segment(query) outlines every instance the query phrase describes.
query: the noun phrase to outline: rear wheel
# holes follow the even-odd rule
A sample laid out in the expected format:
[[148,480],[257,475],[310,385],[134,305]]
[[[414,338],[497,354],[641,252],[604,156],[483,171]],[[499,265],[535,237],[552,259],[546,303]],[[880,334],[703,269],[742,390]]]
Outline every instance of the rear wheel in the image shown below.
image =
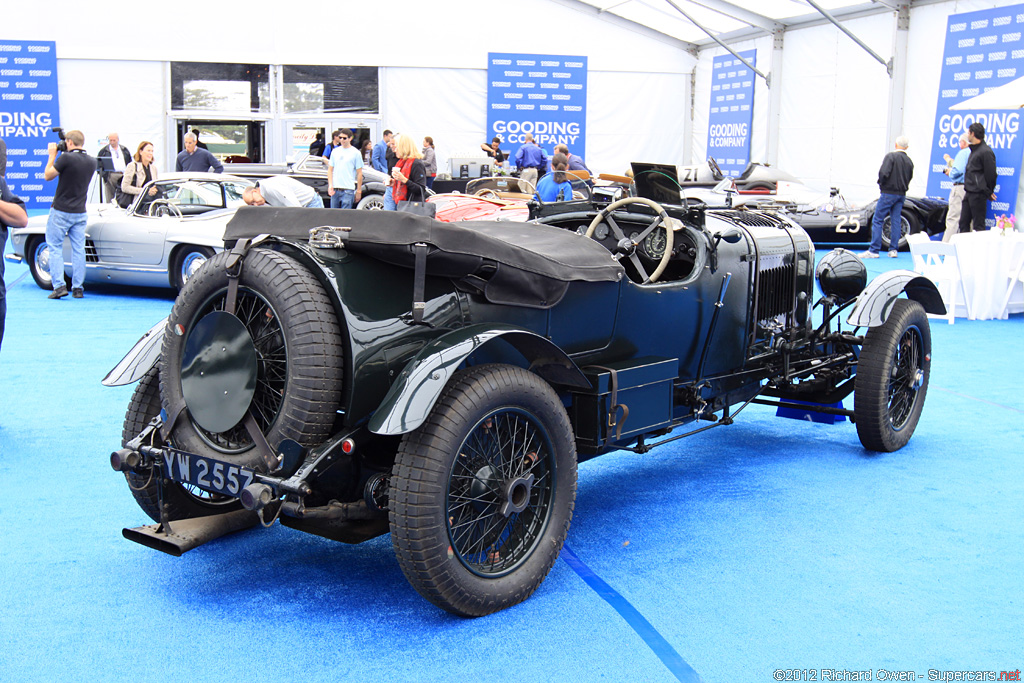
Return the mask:
[[[170,521],[200,517],[226,512],[241,508],[237,500],[214,494],[167,479],[160,480],[153,476],[153,470],[143,473],[128,470],[125,474],[128,484],[137,503],[148,516],[156,522],[160,522],[160,488]],[[137,436],[161,410],[158,370],[154,367],[143,378],[135,390],[126,413],[122,433],[122,446],[127,446],[128,442]]]
[[855,382],[854,412],[858,435],[865,448],[875,451],[890,452],[900,449],[909,441],[919,421],[926,395],[930,371],[931,351],[930,327],[923,307],[917,302],[898,298],[883,325],[869,329],[860,354]]
[[[314,276],[294,259],[278,252],[257,248],[249,251],[243,262],[234,310],[227,310],[228,278],[224,267],[231,254],[224,252],[213,257],[184,284],[169,317],[160,360],[161,396],[171,420],[179,407],[184,406],[174,425],[172,438],[180,449],[263,471],[266,467],[246,423],[260,430],[274,450],[286,438],[305,446],[317,445],[328,437],[337,414],[342,384],[342,348],[339,323],[332,304]],[[205,336],[226,324],[229,338]]]
[[[912,213],[908,211],[904,211],[901,215],[901,226],[900,239],[896,248],[899,251],[905,251],[909,249],[908,235],[918,233],[921,229],[920,220]],[[891,250],[891,220],[888,216],[884,221],[882,233],[882,244],[883,250]]]
[[390,520],[392,540],[399,563],[408,580],[420,594],[443,609],[462,616],[482,616],[521,602],[537,589],[559,555],[571,521],[576,489],[576,455],[572,430],[565,410],[555,391],[538,376],[515,366],[486,365],[459,371],[441,395],[424,425],[404,437],[393,469],[390,493]]

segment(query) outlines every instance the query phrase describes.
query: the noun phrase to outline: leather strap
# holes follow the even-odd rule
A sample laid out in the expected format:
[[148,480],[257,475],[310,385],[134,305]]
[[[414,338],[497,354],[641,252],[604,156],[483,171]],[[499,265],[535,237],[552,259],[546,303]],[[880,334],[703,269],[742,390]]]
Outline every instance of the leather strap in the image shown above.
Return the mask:
[[414,288],[412,310],[412,318],[414,323],[422,323],[423,317],[425,306],[425,289],[426,259],[429,247],[424,243],[414,243],[413,248],[415,257],[414,272]]
[[[607,417],[607,424],[609,429],[615,429],[615,441],[621,438],[622,427],[628,418],[629,412],[628,406],[624,404],[619,404],[617,395],[618,389],[618,371],[610,367],[595,365],[591,365],[590,368],[606,371],[610,374],[610,390],[609,403],[610,405]],[[621,408],[622,412],[622,417],[618,420],[618,413]]]

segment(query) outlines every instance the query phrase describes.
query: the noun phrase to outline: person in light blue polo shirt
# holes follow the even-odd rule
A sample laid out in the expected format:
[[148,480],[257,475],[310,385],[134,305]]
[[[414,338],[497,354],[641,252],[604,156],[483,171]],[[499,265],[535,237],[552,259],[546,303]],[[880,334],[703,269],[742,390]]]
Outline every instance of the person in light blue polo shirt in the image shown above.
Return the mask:
[[341,146],[334,148],[331,154],[328,166],[328,191],[331,198],[331,208],[351,209],[359,200],[361,196],[362,174],[363,163],[362,156],[358,150],[351,145],[352,131],[344,128],[340,133]]
[[961,209],[964,197],[964,178],[967,162],[970,155],[967,134],[965,133],[960,136],[959,143],[960,150],[954,159],[947,154],[943,156],[947,162],[947,168],[943,170],[950,178],[952,185],[950,191],[943,241],[948,243],[952,236],[958,232]]

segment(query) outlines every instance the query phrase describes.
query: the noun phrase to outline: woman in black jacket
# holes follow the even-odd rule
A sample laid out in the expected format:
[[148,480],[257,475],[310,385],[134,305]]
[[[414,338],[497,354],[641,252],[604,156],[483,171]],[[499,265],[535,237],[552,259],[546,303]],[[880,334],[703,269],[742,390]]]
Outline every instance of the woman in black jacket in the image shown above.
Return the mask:
[[426,198],[426,171],[422,159],[422,153],[415,144],[412,135],[402,135],[399,139],[396,149],[398,160],[392,170],[392,176],[394,180],[393,199],[397,203],[404,200],[424,202]]

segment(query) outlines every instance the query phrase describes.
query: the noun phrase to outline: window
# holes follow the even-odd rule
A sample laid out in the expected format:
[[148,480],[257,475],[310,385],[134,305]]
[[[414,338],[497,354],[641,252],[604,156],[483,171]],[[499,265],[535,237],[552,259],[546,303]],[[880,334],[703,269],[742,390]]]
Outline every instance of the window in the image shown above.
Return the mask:
[[171,62],[171,105],[174,110],[232,111],[270,112],[269,65],[187,62]]
[[284,100],[282,109],[286,113],[343,113],[348,112],[379,113],[378,67],[348,66],[287,65],[282,68]]

